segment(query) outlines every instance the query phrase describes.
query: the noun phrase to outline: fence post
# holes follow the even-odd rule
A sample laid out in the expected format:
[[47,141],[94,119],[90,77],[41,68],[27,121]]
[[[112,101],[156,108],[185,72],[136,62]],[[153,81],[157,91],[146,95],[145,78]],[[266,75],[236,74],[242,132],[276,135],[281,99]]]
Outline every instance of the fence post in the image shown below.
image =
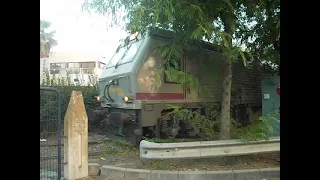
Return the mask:
[[64,147],[64,178],[68,180],[74,180],[86,178],[88,177],[88,118],[85,109],[82,93],[79,91],[72,91],[67,110],[64,120],[64,134],[65,138]]

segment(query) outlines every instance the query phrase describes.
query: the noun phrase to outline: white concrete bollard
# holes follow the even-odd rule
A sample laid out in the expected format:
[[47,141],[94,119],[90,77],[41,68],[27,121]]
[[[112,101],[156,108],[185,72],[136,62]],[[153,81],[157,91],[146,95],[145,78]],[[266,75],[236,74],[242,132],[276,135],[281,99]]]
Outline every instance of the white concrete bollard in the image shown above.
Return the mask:
[[65,135],[64,144],[64,179],[71,180],[86,179],[90,179],[88,176],[88,119],[84,105],[82,93],[79,91],[72,91],[71,97],[69,102],[67,111],[65,115],[64,122],[64,137]]

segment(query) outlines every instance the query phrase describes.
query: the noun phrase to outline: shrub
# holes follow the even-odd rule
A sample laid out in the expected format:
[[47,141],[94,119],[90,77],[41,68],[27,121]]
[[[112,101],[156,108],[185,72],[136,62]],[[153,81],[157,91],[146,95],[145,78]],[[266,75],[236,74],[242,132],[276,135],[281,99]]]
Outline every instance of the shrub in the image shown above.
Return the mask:
[[280,120],[275,117],[275,116],[277,112],[271,112],[271,113],[264,115],[266,116],[259,117],[259,119],[252,122],[247,126],[242,128],[240,124],[234,123],[233,131],[231,132],[233,137],[233,138],[242,139],[246,141],[267,140],[268,140],[268,137],[275,135],[275,127],[279,127],[280,123]]
[[[172,109],[171,115],[176,116],[176,117],[185,121],[193,128],[199,128],[202,132],[201,137],[207,140],[214,140],[218,138],[217,136],[219,132],[219,121],[220,109],[218,104],[214,103],[208,103],[203,105],[208,108],[208,112],[209,112],[207,116],[199,114],[200,112],[181,108],[177,106],[172,105],[168,105],[168,109]],[[238,121],[232,120],[231,129],[231,134],[233,139],[242,139],[246,141],[267,140],[269,136],[275,135],[274,127],[279,126],[280,122],[275,116],[276,112],[272,112],[254,121],[250,122],[250,124],[246,126],[242,126]]]

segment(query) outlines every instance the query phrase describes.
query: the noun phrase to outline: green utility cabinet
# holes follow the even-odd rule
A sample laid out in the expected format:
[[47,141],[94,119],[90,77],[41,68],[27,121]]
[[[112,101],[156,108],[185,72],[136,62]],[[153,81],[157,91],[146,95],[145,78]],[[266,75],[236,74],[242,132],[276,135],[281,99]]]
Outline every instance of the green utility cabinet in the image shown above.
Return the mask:
[[[261,84],[262,90],[262,115],[266,115],[271,113],[273,112],[277,112],[274,116],[278,119],[280,120],[280,113],[278,112],[280,107],[280,96],[281,95],[277,94],[277,88],[280,88],[280,77],[278,76],[275,76],[271,77],[265,77],[262,81],[262,86]],[[276,136],[280,136],[280,124],[273,126],[276,132],[275,134]]]

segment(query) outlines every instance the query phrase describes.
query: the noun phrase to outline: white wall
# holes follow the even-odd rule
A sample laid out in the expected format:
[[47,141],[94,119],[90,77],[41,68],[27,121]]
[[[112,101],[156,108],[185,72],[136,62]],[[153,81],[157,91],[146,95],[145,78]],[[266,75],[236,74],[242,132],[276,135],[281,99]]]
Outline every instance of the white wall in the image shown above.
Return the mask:
[[105,63],[107,63],[103,61],[107,61],[101,56],[87,53],[83,53],[65,52],[51,52],[49,57],[50,61],[50,63],[70,62],[84,62],[101,61]]

